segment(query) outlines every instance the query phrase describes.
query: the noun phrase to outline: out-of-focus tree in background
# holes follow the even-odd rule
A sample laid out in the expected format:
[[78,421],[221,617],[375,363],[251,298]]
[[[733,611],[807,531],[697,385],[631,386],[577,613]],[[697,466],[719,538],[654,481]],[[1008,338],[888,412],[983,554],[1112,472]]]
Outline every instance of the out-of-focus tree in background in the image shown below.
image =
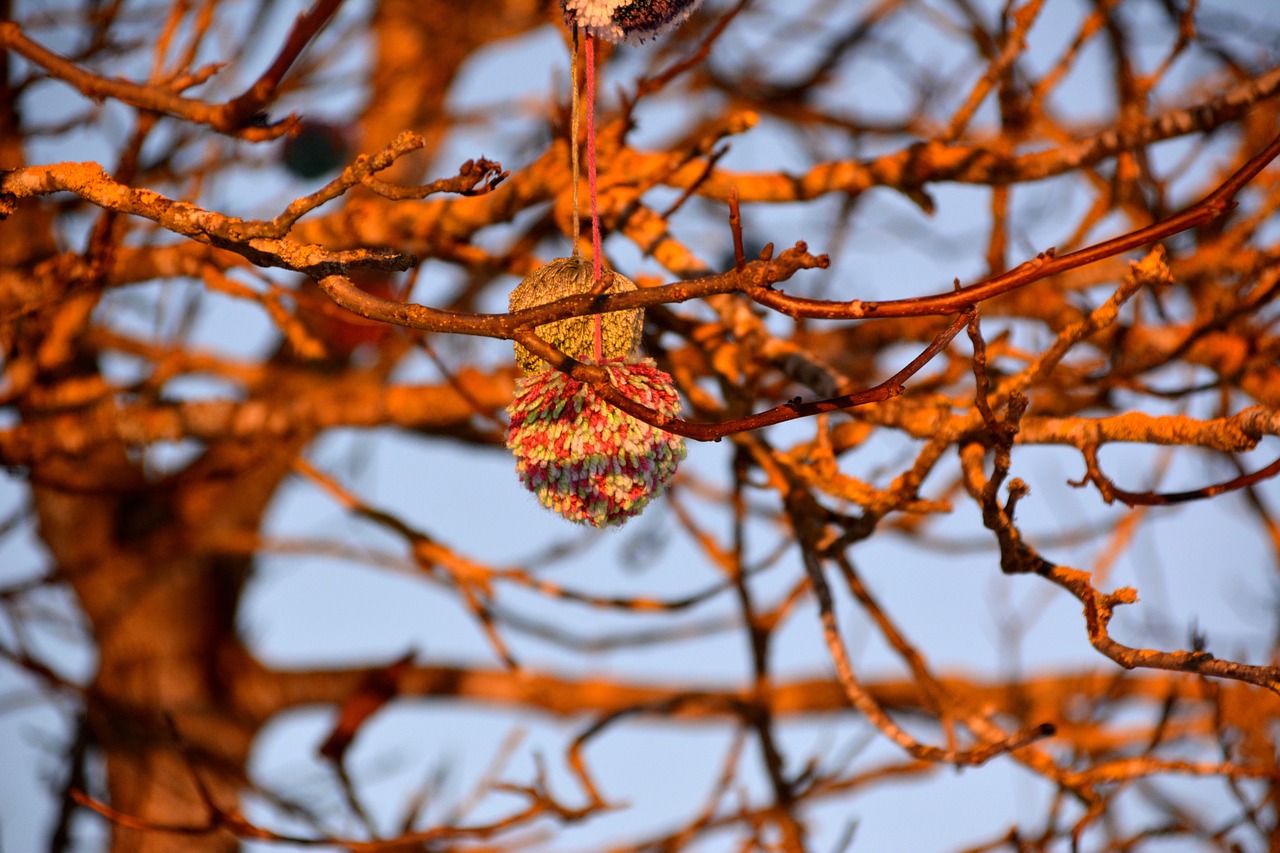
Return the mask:
[[[638,292],[504,313],[518,280],[571,248],[570,39],[554,0],[317,0],[314,6],[263,0],[0,0],[0,459],[7,468],[0,597],[0,711],[9,722],[0,832],[47,850],[224,851],[253,844],[361,850],[831,850],[893,827],[894,849],[1035,850],[1278,849],[1277,650],[1280,220],[1280,18],[1269,0],[710,0],[675,34],[641,46],[599,46],[599,204],[609,264],[638,281]],[[515,479],[502,432],[517,373],[510,344],[551,319],[645,306],[645,350],[678,384],[690,456],[669,493],[620,532],[598,536],[541,510]],[[311,637],[310,655],[269,650],[277,622]],[[460,710],[447,726],[386,722],[420,707]],[[342,601],[324,598],[331,566],[345,566]],[[432,596],[414,618],[395,608],[423,589]],[[360,632],[401,638],[372,655]],[[270,596],[283,565],[304,579]],[[582,381],[601,382],[589,365],[560,361]]]

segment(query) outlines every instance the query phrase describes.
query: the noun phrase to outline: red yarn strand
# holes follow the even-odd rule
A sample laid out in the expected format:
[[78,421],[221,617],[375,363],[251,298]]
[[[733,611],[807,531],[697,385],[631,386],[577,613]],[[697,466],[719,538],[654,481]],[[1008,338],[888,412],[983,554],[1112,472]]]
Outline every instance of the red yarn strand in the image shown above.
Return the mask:
[[594,37],[588,36],[585,40],[585,86],[587,98],[587,164],[592,223],[593,259],[594,280],[599,281],[602,275],[601,246],[601,234],[598,203],[597,172],[597,161],[594,106],[596,94]]
[[[589,34],[585,37],[585,83],[587,106],[586,120],[587,166],[592,228],[594,293],[601,291],[602,267],[601,231],[599,215],[597,181],[597,164],[594,103],[596,96],[595,61],[595,38]],[[602,323],[600,316],[596,314],[594,325],[594,358],[597,363],[603,361],[603,346]]]

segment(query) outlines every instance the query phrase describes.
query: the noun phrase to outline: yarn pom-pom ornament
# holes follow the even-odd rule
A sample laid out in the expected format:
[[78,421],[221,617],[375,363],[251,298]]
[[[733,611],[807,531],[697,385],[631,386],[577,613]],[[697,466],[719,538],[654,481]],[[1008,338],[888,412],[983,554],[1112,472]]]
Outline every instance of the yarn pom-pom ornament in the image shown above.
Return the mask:
[[[637,419],[605,402],[590,386],[553,369],[518,379],[514,399],[507,409],[510,419],[505,442],[516,458],[519,478],[544,506],[573,522],[599,527],[617,525],[640,513],[650,501],[666,490],[686,452],[683,438]],[[670,376],[648,359],[631,363],[615,361],[604,364],[611,384],[631,399],[665,415],[676,416],[681,406]]]
[[[592,264],[579,256],[552,260],[529,275],[510,293],[509,306],[512,311],[531,308],[568,296],[591,292],[595,283]],[[536,332],[541,338],[573,358],[580,360],[594,360],[595,315],[558,321],[537,327]],[[643,308],[600,315],[603,359],[619,359],[631,356],[639,345],[643,322]],[[551,369],[547,362],[535,356],[522,346],[515,344],[516,362],[525,374],[539,373]],[[611,270],[603,270],[602,275],[608,282],[602,293],[611,294],[635,290],[637,286],[626,277]]]
[[701,0],[560,0],[567,26],[578,25],[590,35],[615,43],[623,41],[634,43],[661,36],[683,23],[701,3]]

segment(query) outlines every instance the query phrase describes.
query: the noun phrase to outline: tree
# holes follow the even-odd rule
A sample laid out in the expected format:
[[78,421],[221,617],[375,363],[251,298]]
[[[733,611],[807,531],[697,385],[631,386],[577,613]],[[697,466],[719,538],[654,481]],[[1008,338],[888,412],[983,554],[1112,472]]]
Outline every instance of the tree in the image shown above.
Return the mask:
[[[31,709],[52,739],[29,738],[7,809],[6,827],[51,850],[224,851],[248,844],[360,850],[818,850],[885,839],[874,803],[908,802],[888,819],[901,850],[947,840],[957,850],[1277,849],[1277,569],[1280,565],[1273,440],[1280,432],[1278,184],[1280,31],[1264,5],[1221,0],[708,2],[674,34],[638,47],[598,45],[599,206],[607,261],[640,287],[505,311],[515,282],[568,251],[581,219],[570,163],[569,39],[558,4],[544,0],[104,3],[0,1],[0,272],[4,365],[0,458],[10,470],[1,643],[10,722]],[[516,380],[515,341],[630,418],[687,438],[688,459],[667,493],[618,533],[601,537],[544,511],[519,487],[503,437]],[[643,308],[645,351],[678,387],[685,414],[675,419],[616,390],[604,368],[548,345],[546,323]],[[307,642],[336,639],[322,654],[273,655],[262,625],[311,617]],[[502,711],[420,734],[381,722],[419,708]],[[284,566],[326,578],[335,564],[357,581],[335,607],[310,580],[270,598]],[[453,758],[456,780],[381,770],[376,756],[418,750],[431,763]],[[271,743],[326,776],[276,778],[254,758]],[[403,639],[366,661],[346,621]],[[431,593],[421,624],[367,612]],[[670,789],[648,812],[636,783]],[[1020,809],[1004,803],[1007,783],[1027,791]],[[300,708],[327,709],[299,735]]]

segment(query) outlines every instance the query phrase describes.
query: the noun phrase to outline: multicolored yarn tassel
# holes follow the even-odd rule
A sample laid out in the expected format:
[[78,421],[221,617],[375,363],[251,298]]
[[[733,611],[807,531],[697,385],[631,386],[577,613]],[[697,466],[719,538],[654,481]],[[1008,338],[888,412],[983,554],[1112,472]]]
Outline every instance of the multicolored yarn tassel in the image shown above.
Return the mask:
[[[550,370],[518,379],[514,400],[507,408],[510,419],[505,442],[517,459],[517,471],[524,485],[536,495],[541,504],[573,522],[599,527],[618,525],[641,512],[650,501],[666,490],[686,452],[683,438],[643,422],[604,402],[588,384],[582,383],[558,371]],[[630,398],[665,415],[676,416],[681,405],[670,376],[648,359],[639,362],[605,361],[611,384]]]

